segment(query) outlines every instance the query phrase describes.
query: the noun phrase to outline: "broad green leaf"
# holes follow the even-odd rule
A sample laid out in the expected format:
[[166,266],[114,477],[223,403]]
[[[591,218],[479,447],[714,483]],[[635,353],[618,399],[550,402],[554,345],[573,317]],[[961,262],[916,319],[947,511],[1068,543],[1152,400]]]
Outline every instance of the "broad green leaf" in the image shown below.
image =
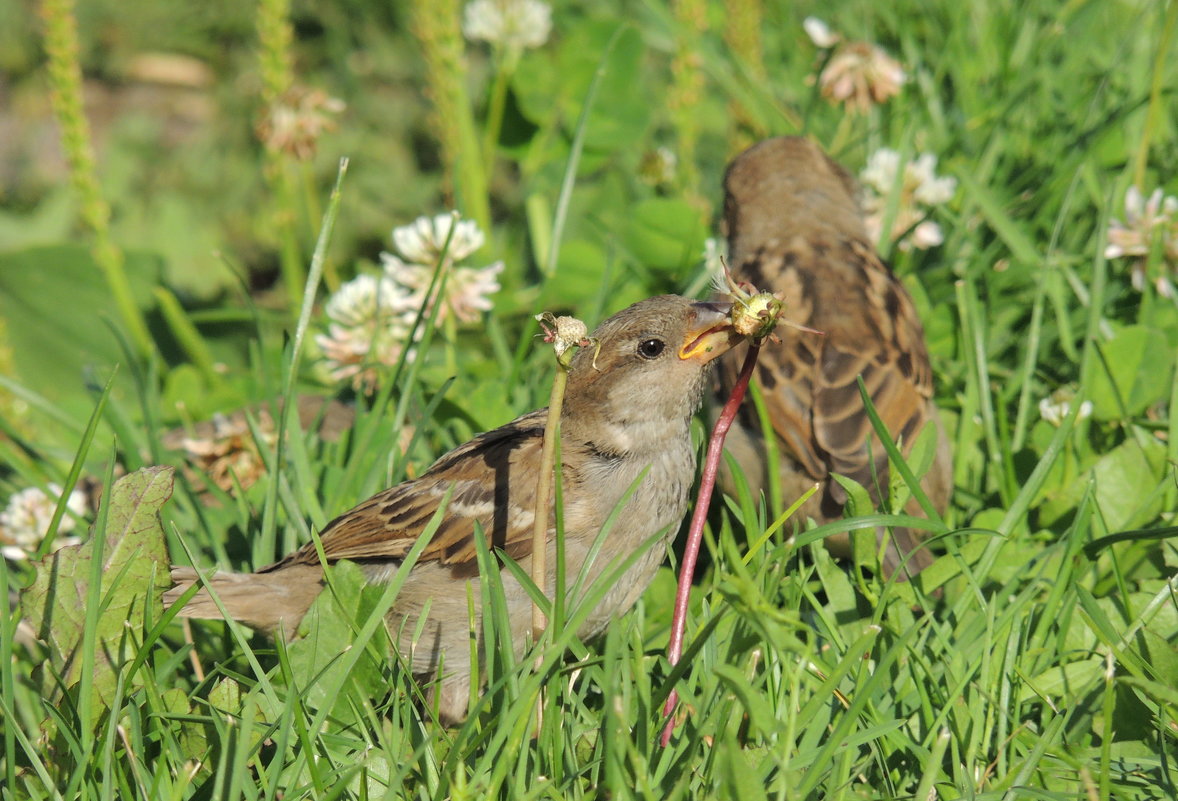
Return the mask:
[[1162,332],[1140,326],[1131,326],[1121,330],[1109,341],[1100,345],[1101,358],[1092,359],[1090,373],[1085,382],[1089,398],[1093,404],[1093,417],[1100,420],[1115,420],[1140,414],[1148,407],[1168,396],[1173,362],[1173,349]]
[[663,271],[678,271],[694,265],[700,260],[707,232],[698,210],[682,199],[654,198],[640,202],[632,208],[623,235],[625,243],[639,261],[651,268]]
[[1149,520],[1160,508],[1161,498],[1156,491],[1164,473],[1166,448],[1164,444],[1152,438],[1130,439],[1097,460],[1094,465],[1041,507],[1042,522],[1048,525],[1074,509],[1090,481],[1095,483],[1094,494],[1104,522],[1109,532],[1115,532],[1128,526],[1135,520]]
[[[120,326],[118,313],[103,275],[85,247],[69,245],[0,253],[0,317],[4,322],[4,343],[11,355],[16,380],[78,420],[85,420],[94,405],[87,385],[94,373],[104,374],[125,357],[109,325]],[[158,282],[160,264],[153,256],[128,253],[126,267],[138,305],[144,309],[152,304],[150,288]],[[129,385],[130,377],[120,376],[116,381],[115,393]],[[58,435],[47,425],[42,435],[52,442]]]
[[[290,643],[288,651],[296,689],[315,707],[334,701],[336,711],[345,717],[350,717],[347,689],[333,700],[326,697],[327,689],[338,686],[342,667],[338,662],[339,656],[352,647],[354,635],[380,599],[383,585],[370,585],[359,565],[345,561],[331,567],[331,584],[315,600],[299,626],[299,636]],[[362,658],[352,670],[348,687],[369,699],[378,696],[388,687],[381,673],[382,666],[372,659]],[[378,636],[374,643],[385,641]]]
[[1028,677],[1023,684],[1019,693],[1019,702],[1025,702],[1036,697],[1045,697],[1061,706],[1071,705],[1090,692],[1103,675],[1105,667],[1103,658],[1091,658],[1053,667],[1033,677]]
[[[173,469],[159,466],[144,468],[118,480],[111,493],[106,529],[101,535],[102,584],[95,636],[94,682],[100,701],[109,705],[118,670],[135,656],[134,636],[143,629],[147,605],[155,607],[155,618],[163,611],[159,596],[168,583],[168,558],[158,512],[173,492]],[[80,681],[83,661],[81,650],[84,639],[97,532],[82,545],[64,547],[36,565],[36,577],[33,584],[22,593],[21,600],[25,616],[41,640],[49,646],[51,664],[62,676],[68,689]]]

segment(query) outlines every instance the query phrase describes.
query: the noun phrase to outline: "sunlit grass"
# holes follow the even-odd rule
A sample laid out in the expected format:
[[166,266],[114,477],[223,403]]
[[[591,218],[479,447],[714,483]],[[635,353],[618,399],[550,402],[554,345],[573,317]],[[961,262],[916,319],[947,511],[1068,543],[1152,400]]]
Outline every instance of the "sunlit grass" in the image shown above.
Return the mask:
[[[349,105],[302,171],[313,198],[288,191],[255,203],[268,164],[240,98],[208,92],[223,111],[221,144],[144,155],[142,133],[114,128],[100,173],[113,209],[109,235],[128,253],[126,279],[156,341],[149,359],[137,338],[116,333],[129,312],[85,279],[100,269],[59,225],[48,238],[0,240],[0,365],[0,498],[25,487],[83,482],[109,501],[117,470],[175,464],[176,491],[160,512],[171,560],[249,571],[300,545],[336,514],[425,466],[447,449],[544,403],[552,376],[531,315],[570,308],[591,325],[639,297],[701,285],[702,242],[720,206],[719,178],[726,161],[755,135],[807,132],[856,172],[878,147],[938,155],[938,172],[958,179],[954,200],[932,212],[946,237],[938,249],[888,250],[923,319],[955,463],[955,498],[932,544],[940,559],[912,583],[883,582],[871,565],[834,562],[819,542],[830,530],[769,529],[792,498],[736,497],[715,505],[704,541],[706,570],[694,589],[684,659],[672,670],[666,660],[675,556],[635,608],[590,644],[573,637],[577,608],[517,663],[494,581],[483,582],[487,688],[464,725],[442,728],[375,617],[397,587],[362,588],[355,570],[337,569],[301,640],[274,643],[234,624],[177,625],[155,607],[125,630],[133,655],[112,667],[109,695],[90,661],[75,684],[12,613],[0,619],[1,794],[15,798],[857,798],[932,797],[1159,798],[1177,795],[1178,629],[1174,508],[1178,502],[1178,307],[1151,284],[1134,289],[1127,259],[1104,259],[1109,219],[1123,219],[1127,186],[1178,196],[1172,44],[1178,3],[911,3],[847,7],[646,3],[621,21],[615,4],[555,7],[552,39],[511,57],[468,42],[454,55],[458,6],[430,19],[430,6],[299,10],[289,54],[296,83],[326,87]],[[326,383],[311,342],[324,295],[266,291],[265,275],[371,272],[393,226],[456,206],[485,224],[487,257],[506,261],[494,309],[479,326],[439,328],[368,397]],[[806,81],[823,60],[800,26],[814,12],[847,38],[879,42],[909,74],[900,96],[851,118]],[[253,486],[212,487],[168,442],[169,431],[243,408],[261,461]],[[240,275],[200,294],[139,248],[127,219],[153,202],[160,239],[217,229],[191,262]],[[97,3],[117,48],[154,49],[143,27],[161,17]],[[354,418],[331,436],[294,412],[305,393],[342,396]],[[223,68],[226,86],[251,86],[253,19],[225,18],[240,36]],[[126,578],[83,585],[82,640],[98,643],[102,613]],[[171,48],[208,52],[216,37],[187,18],[151,31]],[[0,231],[20,231],[54,212],[48,191],[32,211],[0,210]],[[662,704],[675,686],[682,714],[669,748],[658,747]],[[0,592],[15,592],[34,581],[29,562],[6,561]],[[691,162],[652,178],[643,158],[663,147]],[[1040,402],[1062,388],[1071,400],[1058,425],[1040,415]],[[291,226],[283,243],[266,244],[271,203]],[[340,156],[352,157],[339,196],[329,199]],[[331,209],[333,225],[304,224],[310,208]],[[259,406],[282,400],[270,410],[281,438],[269,434]],[[462,104],[455,128],[431,113]],[[871,531],[887,517],[866,516],[849,525]],[[319,239],[314,262],[289,262]],[[586,591],[585,605],[608,587],[608,575]]]

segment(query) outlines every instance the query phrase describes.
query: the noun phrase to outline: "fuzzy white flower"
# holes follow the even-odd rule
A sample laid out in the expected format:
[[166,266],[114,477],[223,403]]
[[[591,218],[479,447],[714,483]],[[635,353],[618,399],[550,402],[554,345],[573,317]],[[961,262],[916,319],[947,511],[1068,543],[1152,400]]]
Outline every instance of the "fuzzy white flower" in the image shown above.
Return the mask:
[[327,333],[315,336],[315,341],[322,351],[329,374],[336,380],[351,380],[354,388],[369,393],[375,388],[379,365],[394,366],[404,350],[417,308],[411,293],[386,275],[376,276],[362,274],[342,286],[328,301],[325,310],[330,320]]
[[[1070,413],[1072,400],[1074,402],[1074,392],[1067,388],[1060,388],[1047,397],[1043,398],[1039,404],[1040,415],[1046,422],[1058,428]],[[1077,420],[1085,419],[1091,415],[1094,405],[1089,401],[1083,401],[1077,413]]]
[[[453,263],[459,261],[472,254],[483,246],[485,238],[475,221],[461,221],[458,213],[454,212],[431,217],[420,217],[411,224],[394,228],[392,234],[394,245],[402,257],[409,262],[433,266],[441,260],[444,252],[446,262]],[[445,247],[449,238],[449,248]]]
[[1126,193],[1124,205],[1125,222],[1116,219],[1110,220],[1105,258],[1132,258],[1131,281],[1135,289],[1143,291],[1148,280],[1149,257],[1156,244],[1160,249],[1160,273],[1154,276],[1154,285],[1161,296],[1170,297],[1175,293],[1170,274],[1178,270],[1178,198],[1166,196],[1160,188],[1151,193],[1147,200],[1137,186],[1131,186]]
[[808,16],[803,21],[803,27],[807,35],[818,48],[829,49],[839,42],[841,38],[837,33],[833,32],[826,22],[813,16]]
[[[437,319],[439,323],[451,312],[459,322],[470,324],[478,322],[482,312],[491,310],[493,306],[490,296],[499,291],[501,287],[496,278],[505,265],[500,261],[482,268],[452,267],[444,289],[441,306],[438,310]],[[416,308],[424,303],[435,273],[435,267],[426,265],[406,263],[387,253],[381,256],[387,275],[409,291]]]
[[728,291],[723,283],[725,266],[728,258],[727,240],[715,237],[710,237],[705,240],[703,254],[705,274],[712,276],[714,280],[719,281],[718,291],[724,292]]
[[908,172],[916,183],[913,193],[915,200],[929,206],[942,204],[951,200],[955,193],[956,187],[956,179],[949,177],[940,177],[936,175],[937,156],[929,153],[923,153],[911,164]]
[[552,29],[551,10],[549,5],[539,0],[474,0],[465,7],[462,33],[471,41],[481,40],[511,50],[541,47],[547,40]]
[[[62,492],[60,485],[50,483],[48,487],[51,495],[36,487],[29,488],[16,493],[10,498],[7,507],[0,514],[0,552],[4,557],[15,560],[27,558],[37,548],[48,532],[57,502]],[[84,493],[75,488],[67,500],[67,508],[80,517],[86,512],[86,501]],[[58,529],[58,535],[65,534],[73,530],[76,524],[73,517],[67,514],[62,517]],[[69,544],[64,540],[58,539],[56,545]]]
[[900,152],[888,148],[882,148],[870,154],[867,164],[860,174],[861,181],[867,186],[882,194],[886,194],[890,192],[895,182],[900,165]]
[[[925,220],[915,225],[913,229],[910,238],[904,241],[917,249],[924,250],[941,245],[944,240],[942,230],[938,224],[930,220]],[[903,248],[904,243],[900,243]]]
[[898,194],[890,236],[894,240],[901,237],[899,247],[905,250],[912,248],[925,249],[939,245],[944,241],[940,226],[926,218],[930,207],[948,202],[956,192],[956,180],[951,177],[941,177],[936,174],[937,157],[926,152],[904,165],[901,173],[901,155],[895,150],[884,148],[872,153],[860,176],[864,189],[863,203],[866,227],[874,242],[880,240],[883,217],[887,210],[889,200],[899,181]]
[[645,183],[652,186],[663,186],[671,184],[675,181],[678,165],[678,158],[674,151],[664,146],[645,153],[639,164],[638,173],[641,180]]

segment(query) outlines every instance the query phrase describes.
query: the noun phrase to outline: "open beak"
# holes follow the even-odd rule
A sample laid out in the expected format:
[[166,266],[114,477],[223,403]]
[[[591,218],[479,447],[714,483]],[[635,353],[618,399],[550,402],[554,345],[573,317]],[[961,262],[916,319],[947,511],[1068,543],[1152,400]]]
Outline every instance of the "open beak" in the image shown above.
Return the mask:
[[731,303],[699,302],[692,304],[695,315],[694,319],[689,325],[687,333],[678,353],[680,360],[692,359],[702,364],[710,361],[730,350],[745,339],[733,330],[730,317]]

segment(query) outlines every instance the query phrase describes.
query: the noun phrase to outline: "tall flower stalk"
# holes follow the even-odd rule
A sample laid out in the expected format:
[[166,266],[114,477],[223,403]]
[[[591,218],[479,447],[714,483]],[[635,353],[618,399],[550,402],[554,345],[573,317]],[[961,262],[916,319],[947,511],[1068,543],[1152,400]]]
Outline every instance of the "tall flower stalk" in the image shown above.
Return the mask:
[[447,178],[456,193],[456,205],[464,208],[481,228],[489,231],[490,215],[487,181],[482,150],[476,132],[468,95],[465,86],[466,69],[457,0],[411,0],[411,29],[421,48],[426,67],[426,92],[433,105],[432,126],[440,147]]
[[104,275],[120,315],[140,355],[145,357],[155,351],[155,345],[144,318],[134,299],[126,271],[123,251],[113,242],[110,230],[110,208],[103,196],[98,182],[89,125],[83,111],[82,84],[77,26],[73,0],[41,0],[40,11],[45,27],[45,44],[53,111],[61,131],[63,148],[70,168],[71,181],[80,198],[83,218],[94,237],[91,254]]
[[[290,0],[260,0],[257,11],[258,56],[261,79],[262,116],[259,127],[264,126],[293,85],[293,70],[291,52],[293,33],[289,20]],[[295,229],[295,191],[286,169],[284,151],[271,140],[263,139],[265,158],[264,174],[273,196],[269,219],[279,245],[279,263],[290,308],[294,310],[304,283],[303,260]]]

